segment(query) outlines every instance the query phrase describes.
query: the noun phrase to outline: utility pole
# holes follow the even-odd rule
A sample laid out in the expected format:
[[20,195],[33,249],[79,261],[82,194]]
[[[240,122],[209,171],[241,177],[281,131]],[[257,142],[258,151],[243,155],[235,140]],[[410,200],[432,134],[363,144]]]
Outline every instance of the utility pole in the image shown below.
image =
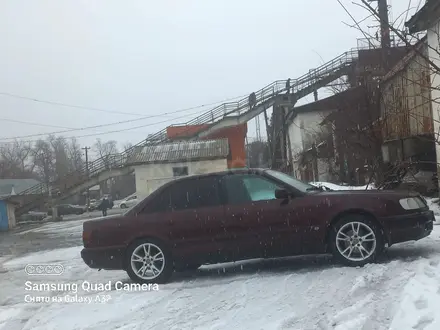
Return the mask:
[[390,48],[391,46],[390,33],[389,22],[388,7],[387,0],[378,0],[378,11],[380,18],[381,40],[381,47],[385,49]]
[[378,10],[380,19],[381,39],[381,44],[384,68],[387,73],[390,68],[389,65],[389,60],[391,44],[389,23],[388,8],[387,0],[378,0]]
[[388,72],[389,66],[389,59],[391,44],[390,31],[389,24],[388,5],[387,0],[367,0],[370,2],[378,1],[378,12],[380,21],[381,39],[381,48],[382,52],[384,69]]
[[[88,180],[89,178],[89,169],[88,154],[88,150],[91,148],[89,147],[84,147],[81,149],[85,150],[85,154],[86,168],[86,174]],[[87,188],[86,199],[87,211],[89,211],[90,205],[90,201],[89,188]]]

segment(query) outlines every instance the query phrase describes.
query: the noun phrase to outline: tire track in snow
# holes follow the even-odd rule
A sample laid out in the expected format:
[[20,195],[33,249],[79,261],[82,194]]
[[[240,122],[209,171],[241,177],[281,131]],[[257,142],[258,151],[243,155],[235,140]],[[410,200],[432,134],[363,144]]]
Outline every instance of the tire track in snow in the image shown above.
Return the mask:
[[323,330],[330,329],[351,329],[355,330],[366,329],[378,330],[386,329],[391,318],[387,313],[394,297],[399,293],[403,283],[412,275],[408,269],[404,273],[408,275],[396,280],[395,274],[401,274],[401,265],[399,261],[384,265],[383,264],[367,265],[362,268],[344,268],[324,270],[318,274],[309,274],[309,280],[311,284],[305,292],[301,295],[302,299],[301,305],[309,308],[308,310],[303,308],[303,313],[301,317],[286,319],[279,329],[319,329]]
[[436,330],[440,328],[440,315],[438,311],[438,307],[440,302],[440,256],[433,260],[424,259],[418,260],[415,276],[404,286],[400,301],[399,308],[390,327],[390,330],[399,330],[403,327],[419,330]]

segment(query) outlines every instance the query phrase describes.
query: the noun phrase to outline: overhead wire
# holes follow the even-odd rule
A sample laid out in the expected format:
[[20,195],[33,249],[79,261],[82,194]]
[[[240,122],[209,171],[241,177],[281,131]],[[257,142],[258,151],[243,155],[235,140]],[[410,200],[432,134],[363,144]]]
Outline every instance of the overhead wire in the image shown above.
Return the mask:
[[[77,135],[65,137],[68,139],[75,138],[80,138],[96,136],[121,132],[152,126],[164,123],[171,122],[177,119],[185,118],[189,114],[171,118],[165,120],[152,123],[145,124],[137,126],[134,126],[122,129],[94,133],[82,135]],[[44,137],[61,133],[56,133],[52,132],[50,133],[30,134],[30,135],[18,137],[13,137],[5,139],[0,139],[0,143],[11,143],[16,140],[20,140],[23,142],[33,143],[38,141],[38,139],[34,140],[23,140],[21,139],[32,137]],[[194,113],[190,113],[189,115],[200,114],[206,111],[199,111]],[[72,130],[56,131],[59,132],[69,132],[77,130],[78,129]],[[95,126],[100,126],[99,124]],[[92,127],[87,127],[90,128]]]
[[0,118],[0,121],[4,121],[9,122],[23,124],[29,125],[47,127],[56,128],[69,129],[73,129],[70,127],[56,125],[52,125],[48,124],[37,123],[25,121],[12,119],[6,118]]
[[26,96],[19,95],[6,92],[0,92],[0,95],[6,96],[14,98],[26,100],[35,102],[40,103],[48,104],[52,105],[72,108],[88,110],[110,113],[126,115],[143,116],[145,115],[143,114],[126,112],[111,110],[100,108],[84,106],[65,103],[47,100],[40,99]]
[[[172,114],[180,113],[201,108],[205,108],[213,105],[220,104],[240,98],[245,96],[239,96],[231,98],[220,101],[214,102],[192,107],[181,109],[175,111],[167,112],[157,115],[150,115],[139,118],[132,119],[110,123],[90,126],[86,127],[79,128],[75,128],[57,127],[60,128],[66,128],[62,130],[43,133],[25,135],[10,137],[1,137],[0,141],[22,139],[60,134],[77,131],[81,131],[123,124],[135,122],[152,118],[157,117],[161,117]],[[154,123],[114,131],[99,133],[89,134],[85,136],[89,136],[113,133],[114,132],[124,131],[137,128],[150,126],[186,117],[186,115],[185,116],[174,117],[167,120],[162,121]],[[27,122],[10,119],[0,119],[6,121],[42,126],[57,126],[51,125]],[[193,113],[189,113],[188,115],[192,115],[208,111],[210,111],[206,109]],[[87,106],[82,108],[88,108]]]

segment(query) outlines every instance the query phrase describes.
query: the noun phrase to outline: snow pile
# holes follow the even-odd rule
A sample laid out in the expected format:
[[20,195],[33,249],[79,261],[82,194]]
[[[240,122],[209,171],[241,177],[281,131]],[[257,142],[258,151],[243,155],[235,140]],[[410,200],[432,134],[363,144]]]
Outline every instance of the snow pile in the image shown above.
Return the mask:
[[436,330],[440,329],[440,260],[423,260],[419,265],[413,278],[408,282],[403,291],[403,296],[399,307],[390,327],[390,330],[412,329],[425,330]]
[[309,182],[309,184],[319,187],[322,187],[327,188],[333,190],[367,190],[376,189],[374,185],[375,184],[371,184],[362,186],[352,186],[338,185],[333,183],[325,182]]

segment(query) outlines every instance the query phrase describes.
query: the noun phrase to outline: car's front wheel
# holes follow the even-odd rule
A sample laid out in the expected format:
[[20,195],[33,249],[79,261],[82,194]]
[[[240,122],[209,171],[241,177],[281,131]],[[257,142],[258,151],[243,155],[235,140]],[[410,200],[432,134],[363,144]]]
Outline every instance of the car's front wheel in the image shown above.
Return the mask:
[[164,243],[155,239],[140,239],[131,244],[127,251],[126,262],[126,270],[130,278],[137,283],[157,283],[159,284],[167,282],[173,273],[173,263],[170,251]]
[[126,204],[122,204],[121,203],[120,208],[123,209],[127,208],[127,205]]
[[350,266],[362,266],[375,260],[377,256],[383,249],[384,245],[382,231],[375,222],[368,217],[363,215],[348,215],[341,219],[331,228],[330,237],[330,247],[333,254],[339,261]]

